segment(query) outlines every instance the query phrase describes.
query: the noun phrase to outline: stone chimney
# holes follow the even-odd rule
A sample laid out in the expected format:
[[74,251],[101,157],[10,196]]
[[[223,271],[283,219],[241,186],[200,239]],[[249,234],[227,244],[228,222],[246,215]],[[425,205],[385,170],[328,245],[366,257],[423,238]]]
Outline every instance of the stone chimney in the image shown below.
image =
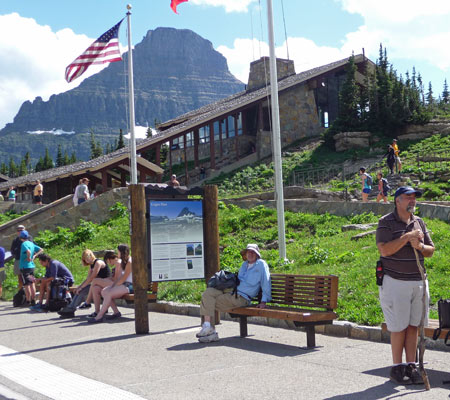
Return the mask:
[[[258,89],[266,85],[266,73],[267,75],[267,83],[270,84],[270,70],[269,57],[262,57],[258,60],[254,61],[250,64],[250,70],[248,83],[247,90],[251,90]],[[295,69],[293,60],[291,60],[276,58],[277,70],[277,75],[278,81],[282,79],[295,74]]]

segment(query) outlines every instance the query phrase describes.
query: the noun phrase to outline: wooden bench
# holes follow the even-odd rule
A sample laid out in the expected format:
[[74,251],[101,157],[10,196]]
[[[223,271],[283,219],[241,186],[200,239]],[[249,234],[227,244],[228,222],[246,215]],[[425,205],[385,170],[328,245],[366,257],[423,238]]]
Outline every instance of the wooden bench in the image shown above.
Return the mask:
[[333,320],[338,317],[334,311],[337,307],[338,291],[338,277],[333,275],[327,276],[301,275],[271,274],[271,280],[272,300],[265,309],[257,308],[255,304],[245,307],[239,307],[228,311],[233,318],[239,318],[240,326],[240,336],[244,337],[248,336],[247,324],[247,317],[254,316],[279,319],[293,322],[295,326],[304,326],[306,331],[307,339],[307,347],[311,348],[315,347],[315,325],[332,324]]
[[[429,319],[429,321],[428,326],[424,326],[424,333],[426,337],[433,338],[433,334],[435,330],[439,327],[439,320],[435,319]],[[446,336],[450,329],[442,329],[441,333],[440,334],[439,339],[445,339]],[[387,325],[383,322],[381,326],[383,332],[388,332]]]

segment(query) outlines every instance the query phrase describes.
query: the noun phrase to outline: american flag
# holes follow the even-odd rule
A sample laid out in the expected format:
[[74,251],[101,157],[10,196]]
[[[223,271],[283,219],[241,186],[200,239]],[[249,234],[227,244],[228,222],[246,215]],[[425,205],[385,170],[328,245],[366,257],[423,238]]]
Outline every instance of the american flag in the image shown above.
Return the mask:
[[118,61],[122,60],[119,47],[118,35],[121,22],[122,24],[123,18],[122,20],[102,35],[94,42],[78,57],[66,68],[65,77],[66,81],[69,83],[83,74],[90,65],[95,65]]

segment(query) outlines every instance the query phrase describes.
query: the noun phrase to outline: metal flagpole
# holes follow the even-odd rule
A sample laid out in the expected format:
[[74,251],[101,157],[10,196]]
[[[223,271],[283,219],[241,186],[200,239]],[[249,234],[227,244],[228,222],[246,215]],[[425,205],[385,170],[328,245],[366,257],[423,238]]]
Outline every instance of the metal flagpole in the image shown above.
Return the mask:
[[270,75],[271,97],[272,125],[273,135],[272,134],[273,146],[273,154],[275,170],[275,195],[277,207],[278,234],[279,250],[279,257],[285,261],[286,257],[285,220],[284,215],[284,201],[283,186],[282,171],[281,150],[280,127],[279,105],[278,98],[278,88],[277,75],[276,60],[274,42],[272,0],[267,0],[268,30],[270,57]]
[[128,83],[129,89],[130,131],[130,152],[131,174],[131,184],[137,184],[137,176],[136,153],[135,130],[135,120],[134,97],[133,70],[132,51],[131,26],[131,11],[132,6],[129,4],[127,5],[128,41]]

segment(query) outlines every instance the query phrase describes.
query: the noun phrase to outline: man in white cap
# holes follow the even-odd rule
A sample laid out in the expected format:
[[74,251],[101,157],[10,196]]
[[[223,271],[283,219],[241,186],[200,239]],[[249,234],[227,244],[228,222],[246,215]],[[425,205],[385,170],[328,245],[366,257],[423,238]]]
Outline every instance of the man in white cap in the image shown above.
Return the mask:
[[223,291],[210,287],[202,294],[200,313],[204,320],[201,331],[196,334],[200,342],[205,343],[220,340],[212,322],[216,310],[221,311],[227,311],[233,308],[245,306],[249,305],[252,298],[256,297],[262,289],[262,295],[261,301],[257,307],[262,308],[266,308],[266,302],[271,301],[271,286],[269,269],[267,264],[261,257],[259,249],[257,244],[248,244],[245,250],[246,260],[243,262],[238,274],[239,282],[236,291],[236,295],[232,293],[232,289]]

